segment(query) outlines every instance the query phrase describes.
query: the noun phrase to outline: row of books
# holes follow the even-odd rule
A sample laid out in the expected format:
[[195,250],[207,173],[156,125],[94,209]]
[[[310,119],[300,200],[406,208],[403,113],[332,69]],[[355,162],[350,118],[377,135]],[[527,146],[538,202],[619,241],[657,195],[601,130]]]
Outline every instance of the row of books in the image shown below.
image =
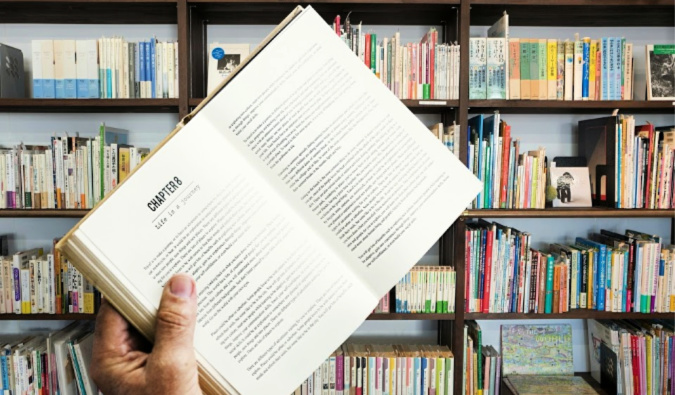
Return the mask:
[[588,320],[588,341],[591,354],[590,367],[592,377],[599,382],[602,388],[608,393],[628,395],[649,394],[675,394],[675,333],[672,321],[618,320]]
[[455,295],[456,273],[454,268],[446,266],[415,266],[408,274],[395,285],[395,307],[396,313],[455,313]]
[[12,148],[0,148],[0,208],[61,209],[81,209],[92,208],[109,192],[131,172],[150,151],[146,148],[138,148],[128,144],[128,131],[101,124],[98,135],[94,138],[74,136],[53,136],[49,145],[22,145]]
[[395,395],[410,394],[423,394],[452,395],[454,382],[454,356],[448,347],[432,345],[403,345],[359,344],[345,343],[316,369],[295,391],[295,395],[306,394],[313,395],[382,394]]
[[75,98],[178,98],[178,51],[177,42],[160,42],[154,38],[140,42],[129,42],[120,37],[108,38],[104,37],[97,40],[32,40],[33,79],[33,97],[62,99]]
[[499,37],[480,37],[470,38],[470,72],[469,85],[470,99],[577,100],[633,100],[633,44],[620,37],[606,37],[596,40],[587,37],[579,38],[578,33],[573,40],[509,38]]
[[35,248],[0,257],[0,314],[53,314],[76,313],[93,314],[100,303],[100,294],[86,278],[62,255],[58,251],[48,254],[44,254],[42,249]]
[[668,130],[663,130],[650,123],[636,126],[634,116],[619,116],[615,130],[616,154],[615,183],[617,192],[615,204],[617,208],[636,208],[665,209],[675,207],[675,201],[673,183],[675,160],[675,128]]
[[520,140],[511,138],[511,126],[501,119],[499,111],[490,116],[478,115],[468,120],[469,130],[467,157],[468,167],[483,184],[484,188],[472,203],[472,208],[476,209],[513,208],[544,208],[546,199],[547,166],[546,165],[545,148],[520,153]]
[[606,230],[590,234],[588,238],[577,237],[572,244],[551,244],[548,251],[540,251],[532,248],[531,234],[516,229],[481,220],[467,225],[465,247],[465,311],[489,313],[562,313],[574,309],[587,309],[616,312],[675,312],[675,245],[666,247],[660,237],[631,230],[621,234]]
[[461,127],[454,122],[453,124],[448,126],[444,126],[442,122],[430,126],[430,130],[435,137],[442,143],[458,158],[460,157],[460,139]]
[[482,331],[480,326],[476,321],[470,320],[465,323],[464,330],[464,363],[463,390],[465,394],[499,395],[501,383],[501,355],[499,351],[490,345],[482,345]]
[[92,325],[88,323],[74,323],[58,331],[46,334],[38,334],[31,336],[6,336],[0,337],[0,358],[2,362],[0,366],[0,391],[5,394],[50,394],[73,395],[98,395],[98,390],[89,373],[94,338]]
[[423,100],[428,99],[455,100],[459,99],[460,46],[456,44],[445,44],[439,43],[437,30],[433,27],[423,36],[419,43],[403,43],[399,32],[395,33],[393,37],[379,40],[376,33],[367,33],[363,30],[362,23],[352,26],[348,15],[342,25],[339,14],[334,20],[333,27],[336,33],[346,44],[399,99],[416,99]]

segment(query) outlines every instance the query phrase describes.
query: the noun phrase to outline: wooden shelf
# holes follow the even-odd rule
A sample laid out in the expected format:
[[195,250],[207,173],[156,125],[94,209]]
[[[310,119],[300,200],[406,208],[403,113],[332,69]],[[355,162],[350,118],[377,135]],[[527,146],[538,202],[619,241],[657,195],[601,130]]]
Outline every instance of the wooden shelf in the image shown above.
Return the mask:
[[[459,106],[458,100],[402,100],[403,104],[407,107],[414,113],[429,113],[433,114],[446,112]],[[202,102],[203,98],[193,98],[189,100],[189,106],[194,107],[198,106]]]
[[0,23],[48,23],[71,24],[177,24],[177,0],[78,0],[50,1],[32,0],[12,1],[0,0]]
[[478,26],[490,26],[500,17],[505,10],[509,13],[509,26],[571,26],[575,27],[604,26],[624,27],[633,26],[655,26],[672,27],[675,14],[675,9],[671,0],[562,0],[558,1],[536,0],[532,1],[524,0],[471,0],[471,25]]
[[87,209],[0,209],[0,218],[74,218],[80,218],[85,216],[90,211]]
[[109,113],[113,112],[156,113],[178,113],[178,99],[34,99],[28,98],[26,99],[0,99],[0,112],[38,112],[51,113],[55,112],[62,113],[66,112],[70,113],[77,112],[102,112]]
[[545,209],[478,209],[466,210],[461,216],[465,218],[581,218],[585,217],[596,218],[673,218],[675,214],[673,210],[663,209],[621,209],[599,208],[549,208]]
[[620,109],[628,111],[632,113],[661,113],[669,111],[671,112],[675,111],[675,107],[673,101],[578,101],[524,100],[471,100],[469,103],[469,111],[472,113],[491,112],[497,110],[501,113],[521,113],[525,114],[538,113],[595,113],[610,112],[615,109]]
[[375,313],[368,316],[368,320],[409,320],[455,320],[455,314],[412,314],[390,313]]
[[190,1],[193,15],[198,15],[200,19],[209,24],[271,24],[276,25],[298,5],[311,5],[327,22],[332,23],[336,15],[340,14],[343,18],[351,11],[350,19],[355,22],[363,21],[364,25],[441,25],[447,22],[454,23],[456,19],[456,11],[459,7],[460,0],[416,0],[412,1],[382,0],[365,1],[361,0],[351,0],[341,1],[337,0],[301,1],[278,0],[280,1],[263,0],[245,1],[215,0]]
[[97,316],[94,314],[74,314],[68,313],[70,314],[0,314],[0,321],[11,321],[15,320],[19,321],[40,320],[94,320]]
[[511,320],[534,319],[654,319],[675,320],[675,313],[634,313],[636,312],[623,313],[609,312],[583,309],[585,310],[573,310],[567,313],[547,314],[501,313],[464,313],[465,320]]

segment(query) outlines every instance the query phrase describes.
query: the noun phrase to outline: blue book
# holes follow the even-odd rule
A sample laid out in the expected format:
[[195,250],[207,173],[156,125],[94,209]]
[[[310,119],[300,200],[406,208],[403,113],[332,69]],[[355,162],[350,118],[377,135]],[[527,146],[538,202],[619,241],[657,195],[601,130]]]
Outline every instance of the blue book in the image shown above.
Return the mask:
[[[575,242],[581,245],[590,246],[598,250],[597,271],[597,275],[595,275],[595,264],[594,267],[594,282],[595,288],[594,292],[597,302],[596,309],[600,311],[605,311],[605,292],[607,285],[607,246],[604,244],[589,240],[581,237],[577,237]],[[595,260],[595,254],[594,255],[594,262]]]
[[145,59],[144,63],[145,71],[146,98],[152,98],[151,85],[151,61],[150,56],[151,52],[150,47],[150,42],[144,42],[144,49]]
[[2,378],[2,388],[5,389],[9,389],[9,372],[7,362],[7,357],[6,355],[2,355],[1,357],[0,355],[0,366]]
[[78,78],[76,81],[76,97],[79,98],[89,98],[89,80],[84,78]]
[[150,69],[151,91],[151,98],[157,98],[156,89],[156,77],[157,79],[156,70],[156,41],[154,38],[150,40]]
[[487,141],[488,149],[486,150],[485,167],[485,178],[483,194],[484,192],[484,203],[483,207],[488,208],[492,208],[492,184],[494,165],[495,161],[494,156],[494,151],[496,149],[494,129],[495,125],[495,116],[492,115],[485,118],[483,124],[483,134]]
[[[511,288],[513,291],[518,289],[517,285],[517,281],[519,274],[519,265],[520,259],[517,257],[520,257],[520,251],[521,247],[520,242],[520,237],[516,234],[514,246],[514,251],[515,249],[514,256],[516,257],[516,261],[514,264],[514,268],[513,285]],[[509,313],[510,312],[514,313],[517,312],[517,292],[511,292],[510,298],[511,297]],[[523,298],[527,300],[528,295]]]
[[64,90],[65,98],[77,98],[77,80],[75,79],[65,79],[64,82]]
[[424,357],[421,357],[421,369],[420,374],[421,378],[420,389],[420,393],[423,393],[423,391],[425,387],[425,375],[428,368],[428,359]]
[[[484,115],[480,114],[468,120],[469,132],[471,137],[475,135],[477,139],[477,143],[475,146],[477,160],[477,164],[476,169],[474,173],[482,183],[485,181],[483,175],[483,165],[482,167],[483,160],[483,156],[481,150],[481,143],[483,139],[483,116]],[[482,201],[484,193],[479,191],[476,201],[476,208],[483,208]],[[474,160],[471,157],[470,160]]]
[[622,312],[628,312],[627,307],[628,276],[629,256],[629,250],[626,248],[624,252],[624,269],[622,274],[623,278],[623,282],[622,297],[621,304],[622,308],[621,309]]
[[146,47],[145,42],[138,42],[139,48],[139,60],[140,60],[139,64],[140,72],[139,70],[140,92],[139,98],[144,98],[145,92],[144,88],[146,79],[146,69],[145,65],[146,59],[145,47]]
[[643,255],[643,243],[639,242],[635,242],[635,274],[633,294],[633,308],[634,312],[643,312],[641,292],[640,286],[641,282],[642,265]]
[[582,99],[589,99],[589,77],[590,55],[590,40],[585,39],[583,43],[583,54],[582,77]]
[[63,79],[55,79],[54,82],[54,86],[55,96],[53,96],[57,99],[61,99],[65,98],[65,80]]
[[613,37],[609,37],[608,40],[608,98],[610,100],[616,100],[615,92],[616,90],[616,69],[615,71],[616,63],[616,39]]
[[33,79],[33,98],[42,98],[44,97],[43,92],[43,80],[41,79]]

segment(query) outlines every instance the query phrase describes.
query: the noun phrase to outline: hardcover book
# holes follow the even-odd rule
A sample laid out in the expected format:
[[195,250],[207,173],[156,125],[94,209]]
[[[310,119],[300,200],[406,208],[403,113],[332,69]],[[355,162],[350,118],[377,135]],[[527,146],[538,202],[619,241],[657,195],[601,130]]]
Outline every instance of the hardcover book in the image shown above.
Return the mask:
[[570,324],[559,324],[527,325],[520,324],[516,325],[501,325],[502,360],[502,371],[504,376],[525,375],[540,375],[544,376],[573,375],[572,342],[572,333]]
[[152,339],[162,288],[173,273],[188,272],[196,279],[199,299],[195,346],[202,389],[205,394],[288,394],[298,387],[365,319],[381,299],[433,245],[477,194],[481,184],[362,63],[312,8],[297,8],[157,148],[112,192],[59,242],[57,247],[145,337]]
[[530,375],[526,376],[512,376],[504,379],[505,395],[543,395],[547,394],[556,395],[598,395],[597,391],[581,377],[575,376],[541,376]]

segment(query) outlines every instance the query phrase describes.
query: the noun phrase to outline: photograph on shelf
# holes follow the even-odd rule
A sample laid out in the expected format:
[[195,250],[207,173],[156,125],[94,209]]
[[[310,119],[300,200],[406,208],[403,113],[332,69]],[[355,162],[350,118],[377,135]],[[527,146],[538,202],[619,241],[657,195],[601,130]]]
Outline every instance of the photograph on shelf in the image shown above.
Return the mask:
[[208,63],[209,70],[208,75],[208,90],[209,94],[214,89],[225,79],[248,57],[250,50],[250,44],[225,44],[217,43],[211,43],[208,54],[209,58]]
[[646,45],[647,98],[649,100],[675,100],[675,45]]
[[553,201],[553,207],[592,207],[589,170],[588,167],[551,167],[550,172],[551,184],[556,190],[556,197]]
[[25,98],[24,69],[24,62],[22,50],[0,43],[0,61],[2,62],[0,66],[0,98]]

